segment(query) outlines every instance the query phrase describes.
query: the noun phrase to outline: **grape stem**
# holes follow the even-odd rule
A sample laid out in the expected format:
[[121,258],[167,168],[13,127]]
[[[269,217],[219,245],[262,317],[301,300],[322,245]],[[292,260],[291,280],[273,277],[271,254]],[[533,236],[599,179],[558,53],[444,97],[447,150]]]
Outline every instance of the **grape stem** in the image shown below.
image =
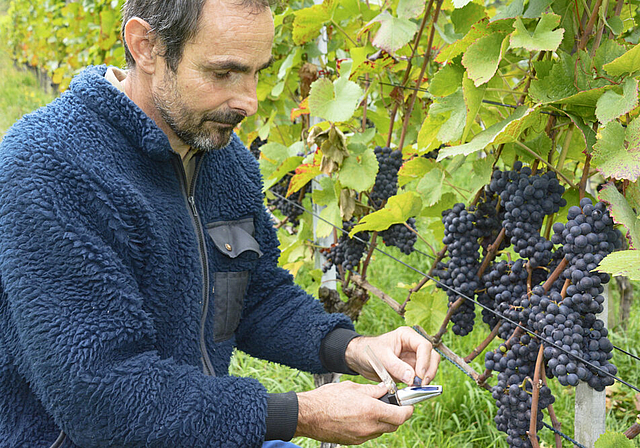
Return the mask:
[[553,283],[556,281],[567,266],[569,262],[566,258],[563,258],[561,262],[551,274],[548,278],[543,285],[544,291],[548,293]]
[[376,241],[377,239],[377,232],[373,231],[372,237],[368,253],[366,258],[364,262],[363,263],[362,274],[362,278],[365,279],[366,277],[366,272],[372,256],[373,252],[375,249],[377,245]]
[[423,328],[418,325],[412,327],[420,334],[432,343],[433,346],[464,370],[470,377],[474,379],[479,386],[490,391],[492,387],[486,384],[486,379],[491,376],[491,370],[485,379],[486,371],[481,375],[477,372],[458,355],[455,353],[440,341],[438,343],[435,338],[429,335]]
[[448,324],[456,310],[459,308],[466,299],[464,297],[460,297],[449,307],[448,311],[440,328],[434,337],[434,341],[436,342],[436,345],[440,343],[442,335],[446,332]]
[[[555,435],[556,448],[562,448],[562,439],[559,433],[561,430],[561,424],[558,420],[553,407],[553,404],[550,404],[547,408],[553,427],[557,432],[553,434]],[[545,366],[543,361],[541,368],[542,368],[542,373],[541,377],[544,386],[548,386],[547,385]]]
[[624,434],[628,439],[633,439],[640,434],[640,423],[636,422],[626,431],[625,430]]
[[[401,85],[404,86],[407,82],[410,76],[412,69],[412,62],[416,55],[417,50],[429,17],[434,0],[430,0],[426,8],[421,24],[420,28],[415,38],[411,56],[408,61]],[[396,116],[399,108],[399,102],[394,99],[394,105],[390,117],[389,133],[387,139],[386,146],[390,147],[393,134],[393,130]]]
[[597,0],[595,5],[593,9],[585,30],[581,37],[578,47],[579,50],[584,50],[586,46],[590,36],[593,30],[598,14],[602,0]]
[[494,327],[492,331],[488,337],[466,357],[464,359],[465,363],[469,363],[485,350],[488,345],[494,340],[497,335],[502,322],[501,319]]
[[566,279],[562,289],[561,292],[561,296],[563,300],[565,298],[567,293],[567,289],[570,285],[571,283],[571,279]]
[[436,257],[429,271],[426,276],[421,279],[416,286],[410,289],[407,297],[401,307],[401,315],[404,315],[405,310],[407,305],[411,298],[412,294],[420,290],[429,280],[433,278],[433,272],[439,263],[445,255],[447,250],[447,246],[444,246],[441,251],[437,253]]
[[542,343],[540,345],[536,362],[532,391],[533,392],[531,408],[530,426],[528,434],[531,444],[533,448],[539,448],[539,445],[537,435],[537,420],[539,396],[540,389],[542,385],[541,376],[542,366],[544,357],[543,352],[544,349]]
[[517,144],[528,152],[532,157],[546,165],[550,170],[554,172],[566,182],[569,186],[573,188],[577,188],[575,184],[568,179],[567,177],[541,157],[538,154],[523,143],[519,141],[516,141]]
[[481,278],[489,264],[495,259],[500,246],[505,237],[506,233],[505,227],[504,229],[503,227],[493,243],[489,246],[489,250],[486,255],[478,271],[478,278]]

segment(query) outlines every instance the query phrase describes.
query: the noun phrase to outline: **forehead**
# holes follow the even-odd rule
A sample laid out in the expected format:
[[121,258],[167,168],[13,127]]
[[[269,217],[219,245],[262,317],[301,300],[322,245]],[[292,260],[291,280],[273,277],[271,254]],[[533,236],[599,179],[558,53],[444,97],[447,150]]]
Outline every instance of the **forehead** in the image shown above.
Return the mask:
[[271,11],[267,8],[260,10],[250,7],[239,5],[237,0],[206,0],[200,19],[198,32],[191,41],[185,45],[185,56],[188,52],[193,57],[210,60],[218,58],[228,59],[233,58],[250,65],[261,66],[270,59],[274,32],[273,21]]

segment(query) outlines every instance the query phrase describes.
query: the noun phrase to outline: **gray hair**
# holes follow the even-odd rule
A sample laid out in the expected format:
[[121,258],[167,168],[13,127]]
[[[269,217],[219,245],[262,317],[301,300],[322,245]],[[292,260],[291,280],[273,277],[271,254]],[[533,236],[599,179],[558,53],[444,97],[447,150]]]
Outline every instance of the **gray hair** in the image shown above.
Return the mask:
[[[127,66],[131,68],[135,67],[135,61],[124,39],[124,27],[131,18],[137,17],[149,23],[153,31],[159,39],[164,51],[162,55],[168,67],[175,73],[181,60],[185,44],[195,36],[199,29],[199,22],[204,5],[207,0],[126,0],[122,10],[123,21],[122,26],[122,33]],[[255,12],[261,12],[273,5],[271,0],[237,0],[238,5],[250,8]]]

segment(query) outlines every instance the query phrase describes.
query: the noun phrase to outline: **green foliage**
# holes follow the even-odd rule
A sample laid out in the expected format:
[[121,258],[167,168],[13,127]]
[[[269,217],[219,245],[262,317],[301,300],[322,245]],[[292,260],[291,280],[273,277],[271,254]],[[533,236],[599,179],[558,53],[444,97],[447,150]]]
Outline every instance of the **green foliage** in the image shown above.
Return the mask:
[[634,443],[630,440],[622,433],[617,433],[607,432],[599,437],[595,444],[595,448],[634,448]]

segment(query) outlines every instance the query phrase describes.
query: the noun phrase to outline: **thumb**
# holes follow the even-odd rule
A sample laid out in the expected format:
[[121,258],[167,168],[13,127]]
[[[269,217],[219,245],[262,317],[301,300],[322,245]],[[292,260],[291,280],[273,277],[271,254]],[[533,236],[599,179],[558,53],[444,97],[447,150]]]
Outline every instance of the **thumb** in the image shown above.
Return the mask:
[[379,398],[383,396],[389,392],[387,388],[383,382],[376,384],[371,384],[361,385],[365,388],[364,392],[369,395],[373,398]]

